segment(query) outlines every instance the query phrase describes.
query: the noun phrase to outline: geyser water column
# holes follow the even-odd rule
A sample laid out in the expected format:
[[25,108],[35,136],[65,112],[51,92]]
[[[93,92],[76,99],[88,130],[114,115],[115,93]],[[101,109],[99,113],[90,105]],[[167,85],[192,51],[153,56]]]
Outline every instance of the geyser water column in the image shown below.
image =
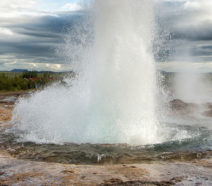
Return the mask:
[[[156,86],[155,67],[152,49],[152,44],[154,37],[154,25],[153,2],[150,0],[97,0],[93,2],[89,27],[93,25],[93,39],[87,46],[85,50],[81,50],[84,46],[80,48],[82,60],[73,62],[73,70],[77,72],[77,77],[73,80],[67,79],[66,81],[72,84],[69,88],[61,85],[56,85],[49,87],[42,91],[33,94],[30,98],[20,99],[15,108],[13,118],[16,123],[15,127],[22,131],[24,131],[21,136],[23,140],[39,142],[61,142],[90,143],[118,143],[141,144],[149,144],[161,142],[158,136],[158,123],[155,111],[155,102]],[[77,39],[86,40],[85,33],[77,33]],[[71,48],[67,55],[72,55],[73,43],[68,43],[68,48]],[[73,38],[76,35],[69,35]]]

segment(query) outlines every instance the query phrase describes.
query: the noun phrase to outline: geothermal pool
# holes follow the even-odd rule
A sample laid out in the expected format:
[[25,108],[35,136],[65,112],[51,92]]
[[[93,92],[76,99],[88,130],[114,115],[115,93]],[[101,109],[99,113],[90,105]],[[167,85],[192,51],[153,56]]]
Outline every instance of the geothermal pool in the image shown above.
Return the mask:
[[[87,152],[99,157],[108,157],[109,152],[114,153],[116,157],[127,152],[132,155],[147,152],[147,154],[184,150],[211,150],[211,120],[210,116],[211,103],[206,101],[187,100],[182,96],[185,91],[176,91],[178,86],[172,89],[162,73],[157,71],[155,63],[153,46],[158,37],[156,23],[155,25],[154,5],[153,1],[137,0],[103,0],[94,1],[85,18],[66,35],[65,54],[73,67],[75,78],[64,78],[65,85],[55,84],[44,89],[33,93],[29,96],[21,98],[17,101],[13,112],[12,127],[5,139],[13,142],[17,148],[22,144],[35,149],[35,153],[45,147],[52,148],[52,153],[57,155],[60,151],[64,156],[74,149],[83,154],[82,157],[86,160]],[[172,84],[176,85],[176,81],[172,80]],[[106,147],[100,144],[109,144]]]
[[[211,113],[212,103],[191,103],[185,102],[179,99],[173,99],[167,102],[167,110],[165,119],[160,121],[163,125],[163,131],[161,134],[166,141],[143,145],[141,144],[113,143],[93,143],[59,142],[55,143],[45,142],[39,142],[25,139],[25,131],[19,130],[8,122],[1,126],[0,135],[0,140],[1,148],[8,152],[13,156],[19,158],[42,161],[63,163],[86,164],[104,164],[137,163],[168,160],[179,161],[192,161],[201,158],[206,158],[211,156],[212,142],[212,134],[211,125],[212,117]],[[18,98],[21,99],[26,99],[29,95],[24,98]],[[5,103],[6,106],[9,103]]]

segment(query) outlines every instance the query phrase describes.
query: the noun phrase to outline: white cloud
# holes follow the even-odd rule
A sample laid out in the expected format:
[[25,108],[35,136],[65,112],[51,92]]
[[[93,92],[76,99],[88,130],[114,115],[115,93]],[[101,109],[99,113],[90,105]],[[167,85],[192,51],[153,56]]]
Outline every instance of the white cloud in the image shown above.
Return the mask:
[[[51,7],[51,5],[55,3],[49,3],[45,2],[45,0],[41,4],[39,0],[0,0],[0,19],[9,20],[13,20],[21,18],[19,21],[22,20],[27,19],[31,17],[42,16],[48,15],[53,16],[57,16],[57,11],[61,8],[56,9]],[[76,9],[76,10],[80,8],[77,4],[73,3],[71,7],[71,4],[67,4],[67,6],[64,6],[64,9],[68,10],[69,9]],[[49,9],[45,7],[50,7]],[[25,17],[28,16],[30,17]]]
[[[202,11],[200,12],[204,11],[204,13],[211,13],[212,11],[212,0],[154,0],[158,3],[165,3],[163,2],[167,3],[167,2],[173,5],[174,6],[176,7],[172,7],[178,9],[182,7],[183,7],[184,10],[181,9],[180,11],[194,11],[192,12]],[[174,3],[178,3],[177,5]],[[181,5],[183,6],[180,6]]]
[[204,31],[206,27],[207,28],[212,27],[212,0],[158,0],[157,2],[161,3],[160,16],[162,15],[164,20],[168,20],[168,22],[172,25],[173,29],[173,30],[182,31],[186,28],[186,32],[190,30],[193,34],[193,30]]
[[212,1],[210,0],[195,0],[191,1],[192,0],[188,1],[185,1],[184,4],[184,9],[188,11],[190,11],[199,15],[197,16],[200,16],[201,20],[212,20]]
[[203,62],[197,62],[193,63],[184,61],[182,62],[177,61],[173,61],[171,62],[167,62],[157,63],[157,69],[169,72],[184,72],[188,71],[204,73],[212,72],[212,62],[207,62],[201,63]]
[[76,11],[82,9],[82,7],[77,3],[69,3],[62,5],[62,3],[52,0],[52,2],[48,2],[37,0],[0,0],[0,21],[2,24],[2,19],[5,20],[12,20],[21,18],[22,20],[27,18],[26,16],[32,17],[49,15],[52,16],[57,16],[60,11]]
[[2,35],[13,36],[14,34],[11,30],[6,28],[0,27],[0,35]]
[[61,9],[61,11],[77,11],[81,9],[81,6],[77,3],[67,3],[69,4],[65,4]]
[[33,7],[36,3],[36,1],[34,0],[17,0],[19,1],[15,0],[1,0],[0,3],[0,8],[3,9],[12,9],[25,8],[29,8]]
[[210,0],[196,0],[190,1],[192,0],[187,0],[186,2],[185,0],[184,6],[186,9],[201,10],[209,10],[209,8],[211,12],[212,5],[212,1]]
[[37,5],[35,0],[1,0],[0,3],[0,17],[7,18],[12,18],[20,15],[24,12],[30,12],[34,10]]

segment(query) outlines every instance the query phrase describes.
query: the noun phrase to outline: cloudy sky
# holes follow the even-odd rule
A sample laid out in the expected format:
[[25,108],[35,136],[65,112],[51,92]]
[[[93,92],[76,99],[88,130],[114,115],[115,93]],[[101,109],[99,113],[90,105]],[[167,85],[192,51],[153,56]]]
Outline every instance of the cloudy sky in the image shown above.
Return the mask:
[[66,28],[71,26],[72,22],[79,13],[78,13],[81,9],[81,2],[76,0],[1,0],[0,3],[0,70],[10,70],[15,68],[51,70],[63,70],[66,68],[66,64],[64,64],[63,59],[56,53],[57,49],[64,41],[63,36]]
[[[64,42],[64,34],[78,19],[82,14],[83,10],[82,5],[82,0],[0,0],[0,70],[10,70],[16,68],[39,70],[50,70],[61,71],[66,70],[71,67],[57,52]],[[156,0],[156,19],[160,28],[160,32],[164,39],[158,60],[164,62],[162,66],[165,68],[171,68],[170,65],[179,64],[179,62],[194,62],[199,69],[201,64],[212,71],[212,0]],[[167,62],[172,62],[167,65]]]

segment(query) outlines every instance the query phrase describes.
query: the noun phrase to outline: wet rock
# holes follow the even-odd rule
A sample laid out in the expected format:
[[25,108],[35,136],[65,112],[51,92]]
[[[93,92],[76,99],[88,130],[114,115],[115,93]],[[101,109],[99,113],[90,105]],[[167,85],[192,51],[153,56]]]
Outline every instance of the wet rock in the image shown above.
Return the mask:
[[183,177],[175,177],[170,180],[174,182],[176,182],[174,183],[180,182],[186,178],[182,176]]
[[116,178],[111,178],[113,179],[105,180],[103,184],[100,184],[105,186],[107,185],[110,185],[123,183],[124,182],[120,179]]
[[171,108],[174,110],[179,110],[186,109],[188,106],[188,104],[179,99],[175,99],[171,101],[170,102]]
[[0,103],[10,104],[14,104],[17,99],[17,97],[15,96],[10,96],[6,97],[0,97]]
[[73,170],[63,170],[62,173],[67,174],[74,174],[76,172]]
[[164,153],[161,155],[159,155],[159,159],[160,158],[164,161],[166,160],[171,161],[169,160],[176,161],[189,161],[201,159],[212,156],[212,151],[195,152],[191,152],[187,151],[189,152],[178,152]]
[[177,112],[183,114],[189,114],[196,111],[197,109],[198,111],[199,105],[192,103],[187,103],[179,99],[175,99],[169,102],[169,103],[172,110],[172,111]]
[[26,96],[30,94],[30,92],[26,91],[19,91],[15,92],[0,92],[0,104],[14,105],[14,104],[19,97]]
[[107,180],[102,184],[99,185],[102,186],[139,186],[143,185],[148,186],[170,186],[174,184],[172,181],[163,181],[159,182],[153,181],[138,181],[140,180],[134,181],[127,181],[125,182],[119,179],[109,179],[111,180]]
[[212,117],[212,110],[207,111],[203,112],[203,115],[208,117]]

